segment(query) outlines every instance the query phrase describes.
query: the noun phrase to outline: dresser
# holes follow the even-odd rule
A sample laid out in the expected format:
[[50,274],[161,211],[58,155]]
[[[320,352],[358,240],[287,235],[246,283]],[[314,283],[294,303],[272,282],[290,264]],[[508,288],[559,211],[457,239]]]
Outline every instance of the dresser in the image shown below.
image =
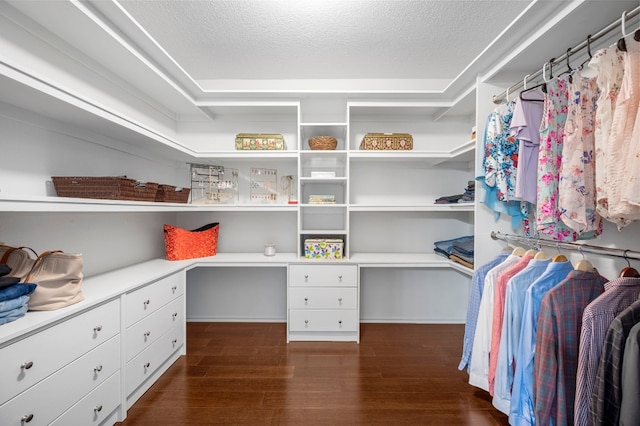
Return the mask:
[[358,268],[357,264],[338,264],[334,263],[322,264],[304,264],[289,265],[288,304],[288,322],[287,337],[288,341],[307,340],[359,341],[359,301]]

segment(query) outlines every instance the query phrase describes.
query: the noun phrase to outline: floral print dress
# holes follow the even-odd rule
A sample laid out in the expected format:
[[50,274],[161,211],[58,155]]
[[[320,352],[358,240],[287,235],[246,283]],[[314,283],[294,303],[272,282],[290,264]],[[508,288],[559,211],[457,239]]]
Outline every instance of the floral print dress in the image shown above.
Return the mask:
[[562,144],[562,165],[559,184],[559,206],[562,222],[578,234],[593,232],[594,237],[602,233],[602,219],[596,211],[596,202],[594,144],[594,130],[596,107],[598,92],[596,78],[590,78],[578,72],[572,76],[570,88],[570,101],[564,131],[564,140]]

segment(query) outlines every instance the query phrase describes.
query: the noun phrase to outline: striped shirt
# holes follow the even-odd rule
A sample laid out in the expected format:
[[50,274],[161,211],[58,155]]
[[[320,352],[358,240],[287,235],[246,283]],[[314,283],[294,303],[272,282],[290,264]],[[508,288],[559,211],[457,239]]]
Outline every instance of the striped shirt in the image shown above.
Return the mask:
[[609,281],[596,272],[574,271],[570,272],[566,279],[552,289],[543,297],[538,318],[534,367],[534,401],[535,423],[539,425],[573,425],[574,420],[573,409],[578,352],[578,345],[583,313],[586,306],[603,293],[605,284]]
[[459,370],[463,370],[468,367],[471,359],[472,350],[479,310],[486,276],[489,271],[503,262],[509,255],[510,251],[503,251],[496,256],[493,260],[477,268],[473,273],[470,293],[469,297],[465,327],[465,332],[463,342],[463,350],[461,360],[458,367]]
[[623,357],[627,338],[634,325],[640,322],[640,301],[637,301],[619,314],[612,322],[606,334],[594,385],[591,410],[591,418],[594,425],[618,425],[622,398],[622,374]]
[[575,426],[586,426],[591,425],[590,413],[593,389],[605,335],[611,323],[617,315],[637,300],[640,293],[640,278],[621,277],[605,284],[605,292],[589,304],[585,309],[583,314],[578,357],[578,364],[576,380],[575,415],[574,422]]

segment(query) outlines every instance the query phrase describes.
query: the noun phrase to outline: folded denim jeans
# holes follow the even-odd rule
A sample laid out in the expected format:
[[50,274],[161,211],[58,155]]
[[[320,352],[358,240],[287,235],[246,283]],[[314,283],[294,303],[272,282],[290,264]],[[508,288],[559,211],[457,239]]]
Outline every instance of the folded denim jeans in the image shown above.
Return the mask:
[[29,307],[25,306],[24,307],[16,309],[14,313],[10,316],[0,317],[0,325],[8,323],[16,320],[22,317],[24,317]]
[[29,296],[24,295],[17,298],[4,301],[0,302],[0,317],[7,315],[2,315],[7,312],[15,309],[27,304],[29,300]]
[[12,317],[18,315],[22,316],[23,314],[27,312],[28,308],[27,304],[23,304],[11,310],[3,312],[0,312],[0,319],[3,318]]
[[36,289],[37,285],[32,283],[18,283],[20,284],[15,284],[0,290],[0,302],[8,300],[17,298],[24,295],[28,295],[32,293]]
[[462,246],[464,250],[470,242],[472,248],[473,246],[474,235],[464,236],[449,240],[436,241],[434,244],[437,252],[443,253],[447,253],[447,255],[451,255],[454,243],[455,245]]

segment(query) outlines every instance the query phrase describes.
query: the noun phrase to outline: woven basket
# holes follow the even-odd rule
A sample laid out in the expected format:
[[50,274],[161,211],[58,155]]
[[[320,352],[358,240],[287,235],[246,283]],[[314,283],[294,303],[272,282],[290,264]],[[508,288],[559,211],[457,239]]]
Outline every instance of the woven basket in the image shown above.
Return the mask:
[[188,188],[179,188],[175,186],[170,185],[160,184],[158,187],[155,198],[156,202],[186,203],[187,203],[189,197],[190,189]]
[[309,139],[308,143],[311,150],[335,150],[337,146],[337,139],[333,137],[327,136],[317,136]]
[[110,177],[57,177],[53,176],[52,180],[58,196],[63,197],[121,200],[144,201],[154,201],[156,195],[158,184],[150,182],[142,183],[124,176]]

